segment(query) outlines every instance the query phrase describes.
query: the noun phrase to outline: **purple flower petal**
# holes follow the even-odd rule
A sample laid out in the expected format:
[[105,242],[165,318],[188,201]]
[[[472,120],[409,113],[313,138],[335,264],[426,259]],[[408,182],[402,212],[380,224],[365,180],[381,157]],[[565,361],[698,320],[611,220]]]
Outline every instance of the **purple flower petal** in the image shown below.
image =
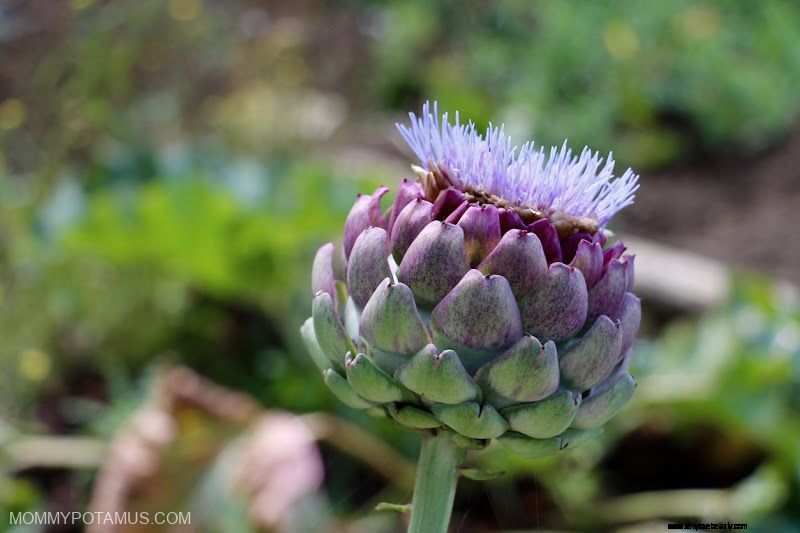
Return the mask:
[[557,262],[550,265],[548,271],[534,287],[530,296],[524,303],[522,309],[522,318],[525,331],[533,335],[543,343],[549,340],[558,341],[568,338],[579,330],[586,318],[588,300],[585,282],[581,271]]
[[556,229],[550,221],[545,219],[541,219],[528,226],[528,230],[538,236],[541,242],[546,257],[549,264],[562,261],[562,253],[561,246]]
[[600,316],[586,334],[559,354],[559,361],[562,384],[570,389],[582,391],[587,390],[599,383],[608,376],[618,361],[622,338],[619,325],[606,316]]
[[410,245],[399,266],[397,273],[398,280],[408,285],[415,295],[418,307],[430,309],[435,306],[461,279],[469,269],[469,264],[464,247],[464,231],[458,226],[434,220],[427,225]]
[[[464,347],[470,351],[491,353],[509,347],[522,337],[522,325],[517,305],[507,281],[501,276],[485,276],[477,270],[470,270],[463,278],[432,311],[430,323],[437,346],[451,348],[461,355]],[[470,361],[465,361],[465,366],[471,372],[475,370]]]
[[461,204],[452,212],[445,218],[445,222],[453,224],[457,224],[461,218],[470,206],[474,206],[476,204],[472,204],[466,201]]
[[536,235],[523,230],[514,229],[505,234],[497,245],[479,265],[478,269],[485,274],[496,274],[505,277],[517,299],[521,299],[530,292],[533,287],[547,271],[547,264],[541,243]]
[[591,289],[597,282],[602,274],[603,260],[602,248],[600,244],[582,240],[579,244],[574,257],[570,265],[579,269],[583,274],[588,288]]
[[423,193],[421,184],[404,178],[401,183],[394,203],[392,209],[387,228],[387,232],[391,235],[392,230],[398,216],[407,205],[416,199],[422,198]]
[[362,232],[354,243],[347,266],[347,285],[350,295],[359,307],[363,307],[367,302],[378,285],[391,274],[387,260],[387,238],[386,231],[382,228],[372,227]]
[[471,265],[474,266],[480,263],[500,241],[501,231],[497,208],[492,205],[482,205],[471,204],[456,224],[464,230],[466,252]]
[[591,242],[593,236],[587,233],[580,232],[572,234],[561,240],[562,260],[565,264],[571,263],[574,258],[578,248],[581,242],[586,241]]
[[500,208],[499,212],[499,216],[501,227],[501,232],[505,233],[513,229],[527,229],[527,226],[518,214],[514,211]]
[[627,254],[622,257],[622,261],[626,264],[625,279],[626,291],[632,291],[634,283],[634,262],[635,256],[631,254]]
[[604,229],[595,233],[592,237],[592,242],[599,243],[601,247],[604,247],[608,239],[607,233]]
[[604,251],[603,257],[604,261],[604,265],[606,265],[615,259],[619,259],[622,255],[626,249],[625,245],[621,240],[617,240],[611,247]]
[[626,264],[617,259],[613,259],[608,265],[604,274],[594,287],[589,291],[587,320],[591,322],[603,315],[614,317],[618,316],[619,310],[624,296],[626,292],[626,281],[625,276]]
[[438,196],[435,200],[432,215],[433,219],[440,220],[444,220],[460,206],[466,201],[463,192],[451,187],[440,192]]
[[372,195],[359,195],[356,200],[348,215],[345,223],[343,241],[345,258],[349,260],[349,257],[354,244],[361,232],[369,227],[378,227],[385,228],[385,223],[380,206],[380,199],[389,189],[381,185]]
[[640,299],[631,293],[626,293],[624,297],[618,319],[620,323],[622,342],[620,350],[620,356],[624,355],[632,345],[641,323],[641,303]]
[[336,282],[333,269],[333,261],[334,247],[333,243],[327,243],[319,248],[315,256],[312,268],[312,289],[314,294],[320,291],[328,293],[332,299],[334,310],[337,306],[337,299]]
[[432,220],[431,213],[434,205],[423,199],[417,198],[408,204],[402,211],[397,218],[391,232],[391,251],[396,263],[400,263],[408,248],[426,225]]

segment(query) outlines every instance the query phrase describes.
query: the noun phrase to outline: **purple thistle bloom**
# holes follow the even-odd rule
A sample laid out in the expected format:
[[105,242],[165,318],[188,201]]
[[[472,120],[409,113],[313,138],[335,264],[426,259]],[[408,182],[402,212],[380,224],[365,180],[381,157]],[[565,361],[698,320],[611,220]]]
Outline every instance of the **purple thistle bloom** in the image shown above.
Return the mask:
[[634,259],[621,240],[611,240],[603,227],[615,212],[632,203],[639,177],[630,170],[615,180],[611,154],[604,160],[586,148],[576,157],[565,145],[546,151],[529,143],[514,147],[501,128],[490,126],[482,136],[471,122],[450,124],[446,114],[440,118],[436,104],[425,103],[421,117],[411,114],[411,125],[397,127],[425,168],[413,167],[418,179],[401,181],[392,206],[383,211],[380,201],[389,188],[381,186],[371,195],[358,195],[345,223],[340,253],[331,242],[319,248],[312,268],[313,312],[300,331],[330,390],[346,405],[391,418],[403,426],[451,438],[459,447],[480,448],[495,439],[523,456],[538,457],[571,447],[594,434],[629,401],[637,384],[628,367],[641,318],[641,303],[633,293]]
[[452,185],[464,191],[478,191],[482,194],[486,193],[520,208],[528,208],[545,218],[556,220],[566,218],[592,220],[598,229],[603,227],[613,215],[633,202],[639,176],[628,169],[618,179],[613,176],[614,160],[610,152],[604,165],[599,153],[585,147],[579,156],[574,156],[565,141],[561,148],[551,147],[548,158],[543,147],[536,147],[533,142],[528,142],[519,147],[512,145],[510,139],[505,136],[503,126],[494,127],[490,124],[483,136],[479,133],[472,122],[462,124],[456,111],[454,124],[448,123],[448,113],[443,114],[440,123],[437,103],[433,102],[433,113],[430,112],[430,102],[425,102],[420,118],[410,112],[411,126],[396,124],[400,133],[427,170],[441,172]]

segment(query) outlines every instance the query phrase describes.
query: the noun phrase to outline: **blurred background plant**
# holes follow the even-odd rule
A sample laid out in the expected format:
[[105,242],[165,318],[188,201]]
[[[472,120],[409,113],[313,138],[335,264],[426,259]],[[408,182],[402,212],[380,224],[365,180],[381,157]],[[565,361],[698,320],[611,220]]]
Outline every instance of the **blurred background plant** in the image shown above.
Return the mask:
[[[375,459],[380,438],[408,459],[415,456],[418,438],[337,404],[315,373],[296,333],[309,308],[308,277],[317,245],[337,237],[355,194],[408,177],[408,156],[392,126],[428,98],[483,125],[503,121],[514,138],[614,151],[619,165],[632,165],[643,177],[638,203],[614,222],[614,229],[703,253],[729,267],[761,271],[737,275],[721,298],[689,309],[675,298],[644,298],[645,325],[635,366],[641,383],[633,403],[596,442],[554,459],[524,462],[492,449],[471,458],[479,466],[508,470],[506,477],[488,482],[462,481],[453,524],[484,531],[540,527],[568,530],[664,529],[663,520],[750,522],[750,529],[791,530],[800,526],[800,308],[793,283],[800,281],[800,251],[788,245],[800,196],[798,114],[800,107],[800,6],[789,1],[565,2],[349,1],[79,0],[47,2],[0,1],[0,370],[0,525],[11,511],[85,509],[105,446],[124,435],[166,364],[181,364],[269,409],[332,414],[333,418],[307,420],[317,437],[325,466],[325,482],[315,501],[326,527],[394,531],[401,517],[369,512],[379,500],[408,501],[407,478]],[[227,462],[200,455],[197,479],[214,479]],[[363,452],[336,440],[343,426],[365,430]],[[170,503],[204,495],[176,482]],[[177,452],[162,460],[165,473],[189,460]],[[179,423],[185,440],[209,434]],[[211,531],[223,524],[206,514],[198,527]],[[248,514],[219,512],[223,516],[249,524]]]

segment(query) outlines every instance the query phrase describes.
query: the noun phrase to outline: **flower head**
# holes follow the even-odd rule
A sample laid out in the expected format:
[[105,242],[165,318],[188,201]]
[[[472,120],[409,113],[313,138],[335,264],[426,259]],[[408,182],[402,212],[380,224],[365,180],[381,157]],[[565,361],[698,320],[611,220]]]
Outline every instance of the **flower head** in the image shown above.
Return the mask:
[[[319,248],[312,270],[312,314],[301,330],[309,350],[332,392],[349,406],[390,418],[409,428],[451,435],[463,447],[483,447],[493,438],[526,456],[541,456],[571,446],[593,434],[626,404],[636,385],[627,368],[641,317],[640,301],[633,293],[634,259],[620,239],[611,243],[603,226],[614,213],[632,201],[638,177],[629,170],[621,178],[613,179],[613,159],[604,160],[586,149],[576,157],[565,146],[546,153],[530,143],[514,148],[500,126],[480,135],[472,123],[439,121],[436,105],[425,104],[421,118],[411,115],[411,126],[397,126],[425,168],[415,167],[419,180],[402,180],[392,206],[383,211],[380,200],[389,190],[381,186],[371,195],[358,195],[345,223],[340,256],[331,242]],[[334,263],[343,265],[338,281]]]
[[570,226],[574,229],[593,233],[602,228],[615,213],[632,203],[638,186],[638,176],[628,168],[619,179],[613,176],[614,161],[611,152],[605,160],[586,146],[579,155],[574,155],[564,142],[560,149],[551,147],[547,156],[545,149],[528,142],[518,147],[505,135],[503,126],[495,127],[490,124],[483,136],[471,121],[462,125],[457,111],[454,124],[449,123],[447,113],[443,114],[440,123],[437,103],[433,102],[433,113],[427,101],[420,117],[410,112],[411,126],[397,124],[397,128],[425,169],[417,168],[430,200],[434,199],[439,190],[453,186],[469,194],[477,203],[492,203],[501,207],[512,208],[529,221],[545,218]]

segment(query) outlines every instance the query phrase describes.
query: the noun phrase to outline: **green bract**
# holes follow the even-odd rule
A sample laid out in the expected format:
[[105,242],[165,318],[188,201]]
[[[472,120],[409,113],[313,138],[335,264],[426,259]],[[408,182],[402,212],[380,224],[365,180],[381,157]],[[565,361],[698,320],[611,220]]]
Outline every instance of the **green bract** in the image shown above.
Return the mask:
[[[450,430],[461,447],[482,447],[493,438],[522,456],[537,457],[558,451],[593,434],[628,401],[636,385],[627,368],[631,345],[640,323],[640,300],[631,293],[633,257],[625,254],[620,242],[603,250],[606,235],[573,233],[562,237],[547,219],[527,224],[507,210],[458,200],[450,188],[440,192],[432,203],[426,199],[421,184],[404,181],[393,208],[384,214],[377,207],[385,188],[358,198],[346,225],[344,254],[338,255],[330,242],[319,249],[313,267],[313,313],[301,329],[307,347],[332,393],[346,405],[389,418],[412,430]],[[468,235],[476,234],[475,227],[490,227],[491,246],[469,245]],[[335,276],[335,264],[343,262],[342,275]]]

